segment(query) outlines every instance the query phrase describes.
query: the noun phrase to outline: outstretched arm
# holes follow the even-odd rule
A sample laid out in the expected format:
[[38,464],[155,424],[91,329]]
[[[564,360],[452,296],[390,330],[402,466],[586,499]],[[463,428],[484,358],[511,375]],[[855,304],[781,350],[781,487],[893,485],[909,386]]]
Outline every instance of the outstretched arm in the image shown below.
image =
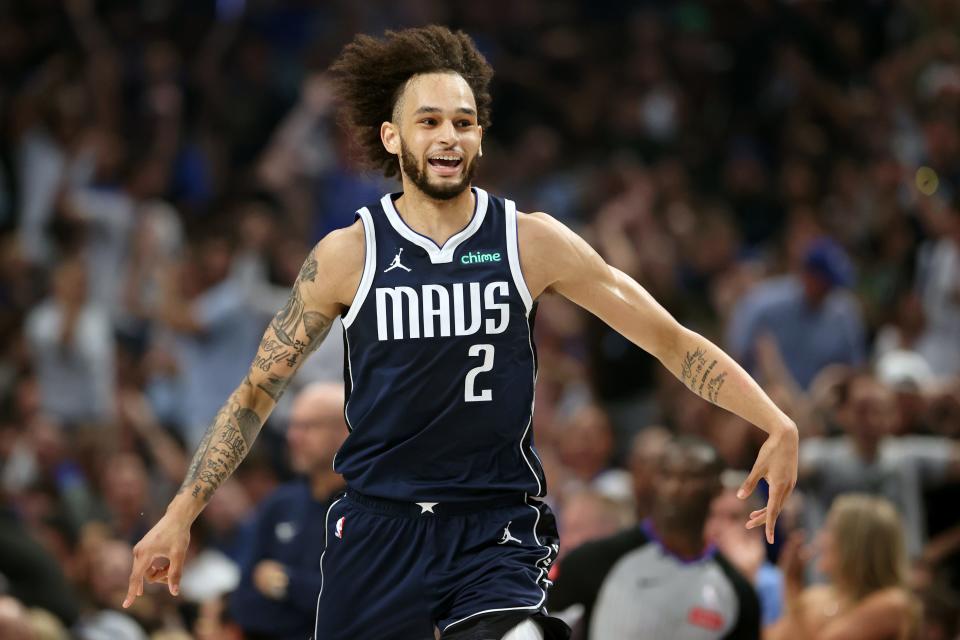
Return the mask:
[[143,591],[143,578],[155,582],[167,582],[171,593],[177,595],[183,560],[189,543],[190,527],[217,489],[236,469],[249,451],[264,422],[296,372],[310,353],[316,349],[327,334],[334,319],[349,302],[359,280],[363,258],[363,227],[355,226],[329,234],[307,257],[285,305],[274,317],[264,334],[257,353],[246,375],[221,409],[207,430],[189,466],[186,477],[163,517],[134,548],[134,562],[124,606],[129,606]]
[[193,520],[219,486],[237,467],[250,449],[263,424],[303,361],[325,338],[336,314],[322,308],[313,298],[311,287],[316,283],[318,264],[313,250],[303,265],[286,304],[274,317],[265,332],[254,360],[246,375],[209,426],[191,462],[185,479],[178,492],[178,496],[189,493],[191,500],[173,500]]
[[597,316],[634,343],[653,355],[692,391],[703,398],[740,416],[767,432],[769,436],[759,453],[756,464],[738,493],[743,498],[751,493],[762,476],[771,486],[767,507],[751,514],[750,528],[766,523],[767,540],[772,541],[775,520],[796,482],[798,446],[797,426],[770,399],[753,379],[729,356],[706,338],[682,326],[632,278],[608,264],[580,237],[545,213],[518,216],[522,268],[532,297],[548,291],[560,294]]

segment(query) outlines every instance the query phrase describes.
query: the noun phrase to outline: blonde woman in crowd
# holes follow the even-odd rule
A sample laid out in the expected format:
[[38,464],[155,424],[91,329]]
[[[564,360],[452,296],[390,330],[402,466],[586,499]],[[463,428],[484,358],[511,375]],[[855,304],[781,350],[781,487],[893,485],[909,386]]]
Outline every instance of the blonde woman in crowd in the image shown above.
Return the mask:
[[915,640],[919,621],[919,606],[907,587],[908,567],[902,523],[893,505],[885,499],[861,494],[846,494],[834,501],[818,543],[820,554],[818,569],[829,578],[829,583],[802,588],[806,554],[799,535],[790,539],[784,549],[781,562],[786,581],[786,615],[765,630],[765,640]]

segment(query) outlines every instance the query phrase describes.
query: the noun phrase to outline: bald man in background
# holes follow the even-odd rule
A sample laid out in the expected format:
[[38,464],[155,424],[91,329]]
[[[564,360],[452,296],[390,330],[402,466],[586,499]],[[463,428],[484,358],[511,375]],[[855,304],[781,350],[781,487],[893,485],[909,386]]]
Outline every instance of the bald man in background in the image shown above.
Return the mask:
[[245,541],[241,583],[230,599],[231,614],[239,623],[248,639],[302,640],[312,634],[315,621],[316,603],[322,581],[320,561],[324,546],[316,542],[324,540],[326,512],[332,500],[342,492],[344,483],[340,475],[333,471],[333,459],[348,433],[343,411],[344,393],[342,384],[314,383],[306,387],[294,398],[286,436],[292,469],[303,477],[280,487],[261,504],[255,517],[250,540]]

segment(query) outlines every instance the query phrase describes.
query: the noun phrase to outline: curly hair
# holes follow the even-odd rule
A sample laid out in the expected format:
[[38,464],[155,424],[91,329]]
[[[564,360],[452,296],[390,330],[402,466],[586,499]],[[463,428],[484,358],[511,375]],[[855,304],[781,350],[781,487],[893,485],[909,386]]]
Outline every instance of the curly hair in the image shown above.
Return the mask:
[[399,168],[398,158],[383,147],[380,136],[381,123],[392,120],[396,104],[408,80],[419,74],[438,72],[454,72],[462,76],[472,90],[477,106],[479,126],[489,127],[491,98],[488,88],[494,71],[469,36],[462,31],[452,32],[444,26],[431,25],[397,31],[387,31],[382,39],[360,34],[346,46],[330,68],[334,76],[335,87],[341,106],[341,117],[354,134],[367,163],[373,168],[382,170],[386,177],[397,175]]

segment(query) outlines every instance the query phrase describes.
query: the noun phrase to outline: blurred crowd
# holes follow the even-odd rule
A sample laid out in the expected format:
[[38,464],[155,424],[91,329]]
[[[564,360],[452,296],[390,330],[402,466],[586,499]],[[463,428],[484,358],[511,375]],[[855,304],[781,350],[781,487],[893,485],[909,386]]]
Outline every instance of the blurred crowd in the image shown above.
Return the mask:
[[[181,598],[152,586],[131,610],[121,610],[134,543],[152,526],[178,486],[201,434],[248,367],[270,316],[281,306],[309,248],[328,231],[351,223],[355,209],[398,187],[361,167],[337,115],[326,67],[354,34],[437,22],[468,31],[495,69],[493,116],[477,183],[528,211],[544,210],[583,234],[610,263],[634,277],[680,321],[717,342],[743,363],[801,429],[800,480],[772,547],[742,525],[750,509],[718,493],[705,534],[758,589],[769,636],[803,586],[831,580],[829,566],[806,561],[841,517],[829,515],[836,498],[880,497],[865,510],[902,533],[907,570],[894,579],[919,610],[911,636],[932,640],[960,638],[960,159],[960,4],[950,0],[742,0],[513,2],[240,0],[0,0],[0,635],[4,638],[255,638],[229,597],[248,582],[267,599],[277,595],[269,570],[251,571],[251,537],[278,487],[317,465],[290,459],[287,440],[300,437],[290,400],[311,383],[342,379],[340,336],[332,335],[302,370],[242,467],[219,491],[196,524]],[[637,526],[654,510],[662,452],[674,435],[695,436],[714,445],[734,488],[764,440],[762,431],[692,395],[653,359],[567,301],[547,296],[538,313],[539,376],[534,433],[566,554],[583,543]],[[337,443],[329,437],[315,446],[319,460]],[[322,477],[315,497],[337,484]]]

